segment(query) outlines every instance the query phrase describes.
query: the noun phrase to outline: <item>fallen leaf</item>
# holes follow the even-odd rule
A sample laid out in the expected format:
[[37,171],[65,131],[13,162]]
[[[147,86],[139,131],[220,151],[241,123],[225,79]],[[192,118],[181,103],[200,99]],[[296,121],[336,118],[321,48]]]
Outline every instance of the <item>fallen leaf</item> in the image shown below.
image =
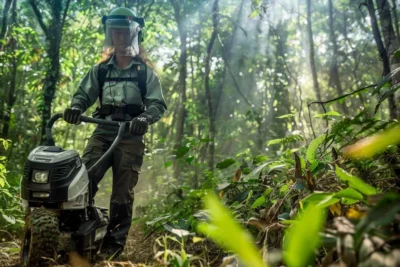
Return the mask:
[[236,172],[234,178],[233,177],[233,182],[238,182],[240,179],[242,175],[242,170],[239,168]]
[[336,216],[340,216],[341,214],[341,204],[338,202],[334,204],[330,206],[329,205],[329,209],[332,214],[332,215]]
[[307,184],[308,188],[311,192],[315,192],[314,191],[316,187],[314,178],[313,178],[310,170],[308,168],[307,171],[306,176],[307,180]]
[[346,213],[346,217],[352,219],[360,219],[364,217],[365,217],[366,213],[366,211],[361,211],[354,207],[350,207],[348,211]]

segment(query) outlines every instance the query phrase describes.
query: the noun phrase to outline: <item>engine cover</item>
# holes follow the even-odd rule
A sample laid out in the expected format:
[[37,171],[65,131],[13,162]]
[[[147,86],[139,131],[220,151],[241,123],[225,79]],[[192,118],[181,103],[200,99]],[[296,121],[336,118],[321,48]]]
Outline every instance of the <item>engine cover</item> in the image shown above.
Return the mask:
[[[40,204],[47,203],[58,203],[67,202],[79,197],[87,192],[88,186],[88,177],[86,169],[82,163],[78,153],[74,150],[64,150],[59,147],[53,146],[39,146],[30,153],[25,164],[24,173],[21,182],[21,198],[31,204],[34,203]],[[37,183],[32,181],[33,170],[44,171],[48,171],[48,183]]]

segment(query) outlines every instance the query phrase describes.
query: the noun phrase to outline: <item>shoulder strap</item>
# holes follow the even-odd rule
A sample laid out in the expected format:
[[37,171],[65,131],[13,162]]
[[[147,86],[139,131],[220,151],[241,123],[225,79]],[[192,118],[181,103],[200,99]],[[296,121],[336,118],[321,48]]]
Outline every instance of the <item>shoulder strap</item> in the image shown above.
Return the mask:
[[102,103],[102,97],[103,89],[107,74],[109,70],[109,66],[107,65],[108,61],[107,59],[107,61],[100,63],[98,70],[98,75],[99,89],[99,96],[100,106]]
[[138,82],[138,86],[140,90],[141,94],[142,101],[144,102],[146,94],[147,94],[147,66],[145,63],[141,63],[143,64],[137,65]]

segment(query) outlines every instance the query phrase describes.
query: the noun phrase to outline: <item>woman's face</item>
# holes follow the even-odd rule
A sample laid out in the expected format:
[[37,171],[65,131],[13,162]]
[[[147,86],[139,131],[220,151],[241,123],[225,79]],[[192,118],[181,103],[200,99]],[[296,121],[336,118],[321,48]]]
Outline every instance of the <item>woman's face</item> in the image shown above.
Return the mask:
[[128,47],[132,45],[132,41],[131,37],[132,37],[129,29],[127,28],[114,28],[116,29],[112,29],[112,41],[114,46],[117,51],[125,51]]

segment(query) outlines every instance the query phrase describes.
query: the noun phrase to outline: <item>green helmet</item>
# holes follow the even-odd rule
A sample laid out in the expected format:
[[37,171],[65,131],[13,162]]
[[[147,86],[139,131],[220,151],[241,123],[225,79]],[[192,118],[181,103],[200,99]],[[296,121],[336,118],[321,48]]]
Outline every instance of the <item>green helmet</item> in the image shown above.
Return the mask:
[[[137,17],[133,10],[130,9],[125,7],[118,7],[114,9],[113,9],[108,16],[103,16],[102,21],[102,22],[104,26],[104,32],[106,29],[106,21],[108,20],[112,20],[116,19],[120,20],[121,23],[124,19],[129,21],[130,20],[135,22],[139,24],[141,28],[141,29],[145,27],[145,22],[143,18],[139,17]],[[143,43],[144,39],[143,33],[141,30],[139,33],[139,41]]]
[[133,17],[137,17],[133,10],[130,9],[125,7],[117,7],[110,12],[109,16],[118,16]]
[[[144,19],[136,16],[136,15],[131,9],[123,7],[119,7],[112,10],[108,16],[103,16],[102,21],[104,28],[105,34],[105,38],[103,50],[104,51],[110,54],[122,53],[122,54],[136,56],[139,52],[139,43],[143,42],[143,36],[142,29],[144,26]],[[113,43],[112,34],[113,30],[117,30],[117,29],[121,30],[124,29],[124,36],[130,39],[130,44],[126,46],[126,50],[123,54],[122,51],[121,45],[117,45],[118,50]]]

